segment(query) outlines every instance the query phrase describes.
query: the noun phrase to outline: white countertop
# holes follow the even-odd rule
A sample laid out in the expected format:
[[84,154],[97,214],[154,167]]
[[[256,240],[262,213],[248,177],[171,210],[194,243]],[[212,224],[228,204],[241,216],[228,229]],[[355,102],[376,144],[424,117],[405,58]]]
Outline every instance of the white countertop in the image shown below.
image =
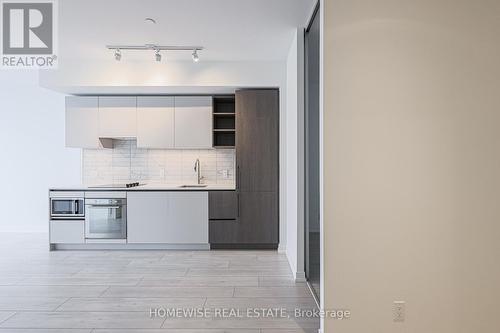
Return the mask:
[[53,191],[201,191],[224,190],[235,190],[235,184],[206,184],[206,187],[182,187],[181,188],[182,184],[147,184],[139,186],[128,188],[96,188],[92,186],[79,185],[73,186],[52,187],[48,190]]

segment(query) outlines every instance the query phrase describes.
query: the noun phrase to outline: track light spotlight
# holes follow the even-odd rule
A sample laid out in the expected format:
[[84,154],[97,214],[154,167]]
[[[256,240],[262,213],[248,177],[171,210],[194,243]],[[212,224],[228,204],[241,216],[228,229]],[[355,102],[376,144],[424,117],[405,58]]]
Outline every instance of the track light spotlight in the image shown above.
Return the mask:
[[106,45],[107,49],[114,51],[115,60],[120,62],[121,58],[121,50],[145,51],[149,52],[154,51],[154,59],[158,62],[162,62],[162,56],[161,51],[166,51],[170,52],[177,51],[192,51],[192,58],[193,62],[198,62],[199,58],[198,51],[204,50],[204,46],[189,45],[191,46],[165,45],[152,44],[136,45],[126,45],[116,44],[114,45]]
[[193,49],[192,58],[194,62],[199,62],[199,58],[196,48],[194,51]]
[[114,54],[115,58],[116,61],[120,61],[121,59],[121,53],[120,49],[116,49]]

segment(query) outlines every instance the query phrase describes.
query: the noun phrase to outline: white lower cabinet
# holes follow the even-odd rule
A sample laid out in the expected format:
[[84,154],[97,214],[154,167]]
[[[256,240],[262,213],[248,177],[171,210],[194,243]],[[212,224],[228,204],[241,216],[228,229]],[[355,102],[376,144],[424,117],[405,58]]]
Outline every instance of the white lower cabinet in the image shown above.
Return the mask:
[[174,191],[170,192],[129,192],[127,196],[127,243],[133,243],[181,244],[208,244],[208,192],[199,191],[187,192]]
[[85,234],[84,221],[82,220],[51,220],[50,223],[50,244],[81,244],[85,243],[85,239],[84,232]]

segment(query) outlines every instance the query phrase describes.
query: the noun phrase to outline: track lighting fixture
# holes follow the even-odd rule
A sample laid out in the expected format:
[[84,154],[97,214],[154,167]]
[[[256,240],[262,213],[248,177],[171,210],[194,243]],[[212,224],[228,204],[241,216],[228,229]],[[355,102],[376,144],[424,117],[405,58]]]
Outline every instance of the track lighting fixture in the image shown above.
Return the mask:
[[193,62],[199,62],[199,57],[196,49],[194,49],[192,55]]
[[111,50],[115,50],[114,56],[116,61],[121,61],[121,50],[153,50],[155,53],[155,59],[157,62],[161,62],[162,58],[160,51],[192,51],[192,58],[193,62],[198,62],[199,58],[198,51],[201,51],[205,48],[201,46],[165,46],[153,44],[147,44],[143,45],[108,45],[105,47]]
[[120,49],[116,49],[114,55],[116,61],[120,61],[121,59],[121,53]]

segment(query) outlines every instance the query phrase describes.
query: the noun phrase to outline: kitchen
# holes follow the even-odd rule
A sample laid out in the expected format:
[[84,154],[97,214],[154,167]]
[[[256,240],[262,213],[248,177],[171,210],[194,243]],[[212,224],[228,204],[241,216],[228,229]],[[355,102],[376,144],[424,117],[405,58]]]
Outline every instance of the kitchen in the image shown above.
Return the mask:
[[278,204],[279,132],[279,89],[239,89],[232,95],[190,96],[66,96],[66,147],[82,149],[83,186],[51,188],[49,192],[50,204],[50,249],[277,249],[279,240]]

